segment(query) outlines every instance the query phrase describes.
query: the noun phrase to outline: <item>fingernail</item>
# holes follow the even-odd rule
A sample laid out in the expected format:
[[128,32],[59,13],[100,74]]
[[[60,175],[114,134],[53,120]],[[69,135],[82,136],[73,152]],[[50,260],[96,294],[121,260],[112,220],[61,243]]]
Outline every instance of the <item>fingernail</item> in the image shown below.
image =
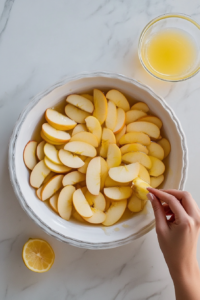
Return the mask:
[[152,193],[148,193],[147,196],[148,199],[152,202],[154,199],[154,195]]

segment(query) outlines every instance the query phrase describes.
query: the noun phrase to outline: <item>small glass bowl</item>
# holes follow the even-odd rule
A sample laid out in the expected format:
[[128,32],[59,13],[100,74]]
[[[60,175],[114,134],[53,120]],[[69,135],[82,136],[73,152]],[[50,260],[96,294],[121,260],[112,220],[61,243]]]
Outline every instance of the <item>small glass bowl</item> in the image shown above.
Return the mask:
[[[141,33],[139,40],[138,49],[138,55],[141,63],[145,70],[158,79],[165,80],[163,81],[177,82],[182,81],[188,79],[192,77],[198,73],[200,69],[200,25],[196,22],[189,16],[183,14],[179,14],[173,13],[175,14],[165,14],[158,17],[149,22],[145,27]],[[185,31],[191,35],[196,43],[198,55],[196,60],[194,64],[187,73],[181,75],[177,77],[172,76],[168,75],[162,75],[154,70],[154,73],[152,72],[151,67],[146,64],[142,58],[142,54],[149,40],[155,34],[161,30],[165,29],[167,28],[176,28],[181,29]]]

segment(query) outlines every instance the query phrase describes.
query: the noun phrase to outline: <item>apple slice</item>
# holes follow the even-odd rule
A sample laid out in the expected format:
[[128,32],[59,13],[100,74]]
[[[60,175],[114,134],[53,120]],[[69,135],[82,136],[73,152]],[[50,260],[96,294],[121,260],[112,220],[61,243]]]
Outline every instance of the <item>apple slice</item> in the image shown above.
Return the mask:
[[113,200],[118,201],[116,200],[121,200],[129,198],[132,194],[132,190],[131,187],[126,187],[123,186],[119,187],[112,187],[104,188],[104,192],[105,196]]
[[44,147],[44,152],[47,158],[53,162],[54,163],[59,165],[63,165],[63,164],[60,160],[58,156],[58,150],[53,145],[46,143]]
[[128,209],[132,212],[136,212],[134,213],[142,211],[146,203],[147,202],[140,199],[134,194],[133,194],[130,199],[128,205]]
[[[112,202],[111,199],[110,199],[105,196],[106,202],[106,206],[105,211],[107,212],[110,207]],[[116,202],[117,203],[120,201]]]
[[101,157],[100,156],[101,170],[101,175],[100,186],[100,190],[103,190],[105,183],[105,181],[108,175],[108,170],[109,170],[107,162]]
[[121,163],[121,152],[119,148],[116,144],[109,144],[108,149],[107,156],[107,160],[108,168],[111,168],[119,166]]
[[48,123],[44,123],[42,126],[42,131],[45,136],[50,140],[53,142],[65,143],[70,140],[71,136],[66,132],[58,130],[54,128],[50,125]]
[[136,162],[128,165],[115,167],[110,169],[109,171],[109,175],[112,180],[119,182],[129,182],[133,180],[133,179],[137,177],[140,169],[140,164]]
[[73,195],[73,203],[75,208],[79,214],[83,217],[90,217],[94,214],[93,213],[88,202],[87,201],[81,189],[79,189],[75,191]]
[[139,143],[146,146],[147,145],[149,145],[151,141],[149,137],[149,136],[144,133],[140,132],[129,132],[131,133],[126,133],[125,135],[121,137],[119,141],[120,145],[135,143]]
[[108,110],[106,119],[105,124],[107,128],[113,131],[116,125],[117,121],[117,109],[115,104],[113,103],[115,102],[109,101],[108,104]]
[[55,164],[46,157],[44,159],[45,166],[46,165],[49,169],[50,170],[56,173],[66,173],[70,171],[72,169],[64,165],[61,165]]
[[37,146],[36,151],[36,155],[39,161],[44,159],[44,149],[45,141],[41,141]]
[[93,208],[97,209],[101,211],[105,211],[106,205],[106,201],[104,196],[101,192],[97,195],[95,195],[91,194],[88,190],[85,195],[86,199],[91,207],[95,207]]
[[50,144],[54,145],[61,146],[65,144],[64,142],[56,142],[49,139],[44,135],[43,131],[40,132],[42,133],[40,133],[43,140]]
[[58,213],[57,205],[59,193],[61,192],[58,191],[57,193],[52,196],[49,200],[49,204],[53,210],[57,213]]
[[84,161],[78,156],[66,150],[61,149],[58,154],[59,156],[60,161],[66,166],[72,168],[79,168],[83,166],[84,165]]
[[29,141],[26,145],[24,149],[23,156],[24,162],[27,168],[31,170],[33,170],[33,169],[37,163],[36,150],[37,146],[37,142],[35,141]]
[[48,199],[59,190],[62,186],[63,175],[56,175],[50,179],[43,187],[41,193],[41,200],[44,201]]
[[73,171],[69,173],[64,176],[63,181],[63,186],[72,185],[76,184],[85,180],[86,178],[86,176],[78,171]]
[[150,182],[150,177],[149,173],[145,167],[141,164],[140,163],[140,167],[138,175],[139,178],[151,185]]
[[98,195],[100,191],[101,175],[101,162],[100,157],[95,157],[89,162],[86,174],[86,184],[87,188],[91,194],[96,195]]
[[80,124],[76,125],[77,126],[73,129],[72,133],[72,137],[78,133],[83,132],[87,132],[88,131],[86,125],[84,124]]
[[108,92],[107,91],[106,98],[114,102],[117,107],[122,108],[125,112],[129,110],[130,110],[130,105],[128,101],[124,95],[120,92],[117,90],[113,89]]
[[127,144],[121,147],[120,150],[122,155],[130,152],[142,152],[146,154],[148,154],[148,150],[147,147],[146,147],[141,144],[137,143],[133,143],[131,144]]
[[43,186],[44,185],[40,186],[37,190],[36,188],[36,195],[40,201],[41,199],[41,193]]
[[126,125],[115,135],[116,139],[116,144],[119,145],[119,141],[121,138],[121,137],[125,135],[126,131]]
[[72,129],[76,126],[76,122],[75,122],[64,115],[52,109],[47,109],[45,113],[45,118],[48,123],[54,128],[58,130],[68,130]]
[[166,138],[162,138],[159,142],[158,140],[158,144],[163,148],[164,152],[164,158],[166,158],[169,154],[171,150],[171,146],[169,142]]
[[152,165],[151,158],[150,160],[149,156],[142,152],[131,152],[124,154],[122,157],[122,161],[126,163],[134,163],[138,162],[148,169],[150,169]]
[[126,123],[125,121],[126,125],[127,125],[133,122],[134,122],[139,119],[147,115],[145,112],[138,110],[130,110],[126,112]]
[[147,183],[143,181],[143,180],[139,178],[135,178],[133,181],[133,186],[134,184],[133,190],[134,188],[134,193],[139,199],[144,200],[148,200],[147,195],[150,192],[146,189],[149,187],[152,187]]
[[123,183],[115,181],[112,179],[111,179],[109,175],[106,177],[106,178],[104,186],[107,187],[114,187],[125,186],[129,186],[131,185],[130,182]]
[[69,118],[73,120],[77,123],[85,123],[85,119],[90,115],[89,113],[74,106],[75,105],[67,104],[65,107],[65,113]]
[[89,113],[92,113],[94,110],[94,106],[92,102],[84,97],[83,97],[79,95],[73,94],[74,95],[70,95],[66,98],[66,102],[70,103],[71,104],[80,109]]
[[105,158],[107,157],[108,148],[109,144],[114,144],[112,143],[116,144],[116,140],[115,136],[111,130],[107,128],[103,128],[102,138],[100,150],[100,156],[101,156]]
[[118,221],[119,221],[123,214],[124,214],[127,204],[127,200],[122,200],[120,201],[113,201],[108,209],[105,214],[106,214],[106,218],[104,222],[102,224],[105,226],[110,226],[114,224]]
[[147,104],[143,102],[138,102],[132,106],[131,109],[132,110],[140,110],[146,113],[149,111],[149,108]]
[[138,122],[134,122],[127,125],[127,132],[141,132],[145,133],[149,136],[153,138],[158,138],[160,135],[160,130],[156,125],[152,123],[146,122],[140,121],[142,122],[136,121]]
[[161,184],[164,180],[164,175],[161,175],[157,177],[150,177],[150,184],[152,188],[156,188],[161,185]]
[[94,105],[95,109],[94,108],[93,116],[96,117],[99,121],[101,125],[103,124],[106,119],[107,115],[107,102],[106,98],[103,93],[99,90],[98,89],[94,89],[93,94],[94,101]]
[[68,221],[69,221],[70,218],[72,213],[73,201],[73,195],[75,191],[76,190],[74,186],[70,185],[69,186],[65,186],[61,191],[58,198],[57,205],[58,212],[61,217],[62,218]]
[[86,125],[89,131],[94,134],[97,138],[98,139],[98,143],[100,143],[102,135],[102,128],[97,118],[93,117],[94,116],[90,116],[85,119]]
[[151,144],[147,146],[147,148],[149,151],[149,155],[157,158],[161,160],[165,159],[164,158],[164,151],[162,147],[158,144],[154,142],[151,142]]
[[86,158],[85,163],[81,168],[78,168],[78,171],[83,174],[86,174],[89,162],[93,159],[91,157],[87,157],[89,158]]
[[93,213],[93,215],[92,216],[88,218],[84,217],[84,220],[92,224],[100,224],[104,222],[106,218],[106,214],[103,212],[95,208],[91,208],[91,209]]
[[142,121],[149,122],[155,124],[160,130],[162,126],[162,121],[157,117],[149,115],[147,116],[142,117],[136,121]]
[[163,162],[157,158],[152,156],[149,156],[150,159],[152,163],[152,165],[149,171],[150,176],[154,176],[157,177],[163,174],[165,170],[165,166]]
[[117,111],[117,120],[116,125],[113,131],[114,134],[116,134],[121,131],[125,124],[125,112],[122,108],[118,108]]
[[79,95],[91,101],[92,102],[94,102],[93,96],[89,94],[86,93],[82,94]]
[[72,217],[79,222],[83,223],[87,223],[86,222],[75,209],[73,206],[72,211]]
[[36,190],[36,195],[41,201],[41,192],[44,185],[45,184],[54,176],[57,175],[53,172],[50,172],[46,177],[43,182],[41,186]]
[[95,157],[97,153],[95,148],[91,145],[87,143],[79,141],[72,141],[74,142],[70,142],[65,145],[64,149],[78,155],[83,155],[89,157]]
[[98,147],[98,141],[97,137],[93,134],[89,132],[81,132],[76,134],[71,138],[70,142],[77,141],[79,141],[87,143],[93,146],[94,147]]
[[30,185],[35,188],[39,188],[43,182],[44,180],[48,175],[51,171],[45,164],[43,160],[36,164],[36,165],[33,169],[30,175]]

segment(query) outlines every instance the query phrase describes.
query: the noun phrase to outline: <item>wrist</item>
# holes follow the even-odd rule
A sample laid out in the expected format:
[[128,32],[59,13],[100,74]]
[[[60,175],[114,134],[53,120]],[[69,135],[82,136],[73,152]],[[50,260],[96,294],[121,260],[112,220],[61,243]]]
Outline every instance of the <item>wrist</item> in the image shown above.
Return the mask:
[[186,262],[183,262],[178,266],[171,268],[169,266],[169,270],[174,284],[182,282],[185,282],[198,279],[199,281],[200,279],[200,272],[199,267],[197,259]]

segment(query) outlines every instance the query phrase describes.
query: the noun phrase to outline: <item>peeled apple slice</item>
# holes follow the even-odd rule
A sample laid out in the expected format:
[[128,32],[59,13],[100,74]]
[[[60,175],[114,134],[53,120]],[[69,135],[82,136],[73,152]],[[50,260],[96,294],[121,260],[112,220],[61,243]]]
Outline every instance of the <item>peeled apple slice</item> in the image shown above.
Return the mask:
[[62,186],[63,175],[56,175],[50,179],[43,187],[42,191],[41,192],[41,200],[44,201],[48,199],[59,190]]
[[75,191],[76,190],[74,186],[69,185],[69,186],[64,187],[61,191],[58,198],[57,206],[59,215],[64,219],[68,221],[70,218],[72,213],[73,201],[73,195]]
[[109,175],[114,181],[123,182],[129,182],[136,178],[138,175],[140,169],[140,165],[138,162],[127,165],[115,167],[110,169],[109,171]]
[[150,185],[139,178],[135,178],[133,181],[133,186],[134,184],[133,190],[134,188],[134,193],[139,199],[144,200],[148,200],[147,195],[150,192],[146,189],[149,187],[151,187]]
[[79,214],[83,217],[90,217],[94,214],[93,213],[81,189],[79,189],[75,191],[73,195],[73,203],[75,208]]
[[72,94],[74,95],[69,95],[66,100],[69,103],[75,106],[80,109],[89,113],[92,113],[94,109],[94,106],[92,102],[84,97],[81,96],[76,94]]
[[30,176],[30,185],[35,188],[39,188],[43,182],[44,180],[48,175],[51,171],[45,164],[43,160],[38,163],[37,164],[33,169]]
[[123,214],[124,214],[127,204],[127,200],[122,200],[120,201],[113,201],[108,209],[105,214],[106,214],[106,218],[104,222],[102,224],[105,226],[110,226],[114,224],[118,221],[119,221]]

